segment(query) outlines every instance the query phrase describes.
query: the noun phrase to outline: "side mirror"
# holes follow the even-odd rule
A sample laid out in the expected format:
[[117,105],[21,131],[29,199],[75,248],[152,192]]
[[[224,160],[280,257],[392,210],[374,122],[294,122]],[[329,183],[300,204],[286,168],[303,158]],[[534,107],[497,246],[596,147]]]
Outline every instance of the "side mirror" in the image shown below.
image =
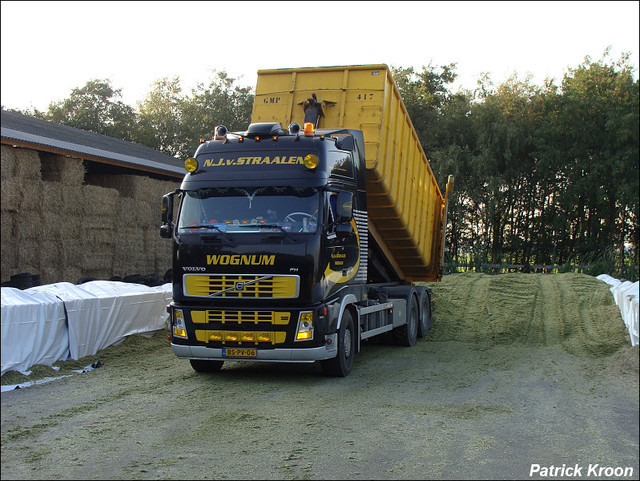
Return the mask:
[[173,219],[173,197],[176,192],[172,192],[164,195],[162,199],[162,224],[166,224],[170,223]]
[[165,238],[171,238],[173,233],[173,198],[177,191],[168,193],[163,196],[162,202],[161,217],[162,223],[160,233],[160,237]]
[[173,231],[172,225],[168,224],[162,224],[160,230],[160,237],[163,238],[170,238],[172,237]]
[[340,191],[337,196],[336,208],[338,220],[339,222],[346,221],[350,221],[353,217],[353,193],[345,191]]
[[354,150],[354,138],[350,135],[337,135],[336,138],[336,148],[341,150],[352,151]]

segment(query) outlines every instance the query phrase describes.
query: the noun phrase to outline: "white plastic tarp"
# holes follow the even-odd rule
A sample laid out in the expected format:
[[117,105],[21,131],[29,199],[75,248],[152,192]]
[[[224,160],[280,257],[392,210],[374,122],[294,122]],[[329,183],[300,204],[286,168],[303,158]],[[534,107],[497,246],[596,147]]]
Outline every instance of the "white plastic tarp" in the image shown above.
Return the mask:
[[167,315],[166,308],[172,297],[171,284],[156,287],[112,281],[92,281],[78,286],[65,282],[34,287],[23,291],[13,288],[2,288],[2,374],[8,370],[24,371],[36,364],[51,365],[58,360],[77,359],[94,354],[111,345],[119,343],[131,334],[140,334],[161,329],[165,326]]
[[63,303],[54,295],[44,292],[38,292],[28,293],[16,288],[1,287],[1,375],[9,370],[26,371],[35,364],[51,365],[59,360],[67,360],[69,356],[69,338]]
[[82,285],[85,291],[96,296],[100,302],[99,326],[78,326],[75,330],[71,325],[70,316],[70,332],[83,330],[81,338],[86,344],[83,351],[87,353],[80,356],[91,355],[113,344],[120,342],[129,335],[142,333],[164,328],[167,317],[167,299],[164,291],[155,289],[144,285],[109,281],[93,281]]
[[615,301],[620,310],[621,316],[629,332],[631,343],[634,346],[639,343],[639,282],[632,283],[629,281],[621,281],[605,274],[597,276],[597,278],[603,281],[609,285]]

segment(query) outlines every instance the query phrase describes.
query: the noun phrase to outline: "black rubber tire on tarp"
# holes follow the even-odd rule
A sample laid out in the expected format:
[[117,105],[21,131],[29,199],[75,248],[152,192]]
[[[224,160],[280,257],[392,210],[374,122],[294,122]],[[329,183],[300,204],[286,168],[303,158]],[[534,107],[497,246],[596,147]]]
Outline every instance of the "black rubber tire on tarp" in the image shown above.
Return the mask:
[[338,331],[338,348],[337,357],[321,361],[322,370],[327,375],[335,377],[344,377],[349,374],[353,366],[353,362],[356,348],[356,333],[352,315],[347,308],[343,313],[340,327]]
[[206,373],[217,372],[222,368],[224,361],[216,360],[209,360],[193,359],[189,359],[190,363],[193,369],[197,372],[202,373]]
[[89,282],[95,281],[98,280],[97,278],[89,276],[90,277],[84,277],[79,279],[76,284],[79,285]]
[[33,281],[33,275],[28,272],[24,272],[11,276],[10,280],[7,284],[8,287],[12,287],[17,288],[22,290],[30,288],[34,286]]

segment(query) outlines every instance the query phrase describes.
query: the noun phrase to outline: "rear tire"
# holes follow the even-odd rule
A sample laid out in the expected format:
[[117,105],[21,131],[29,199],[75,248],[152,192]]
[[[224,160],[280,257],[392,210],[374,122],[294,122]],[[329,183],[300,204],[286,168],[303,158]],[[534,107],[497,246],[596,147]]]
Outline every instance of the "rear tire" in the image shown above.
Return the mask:
[[415,296],[411,295],[407,312],[407,323],[393,330],[394,338],[396,344],[402,346],[409,347],[414,345],[417,338],[419,319],[419,310],[417,301]]
[[206,373],[217,372],[222,368],[224,361],[214,360],[203,360],[189,359],[190,363],[193,369],[197,372],[202,373]]
[[353,319],[349,310],[345,310],[343,314],[341,325],[338,334],[338,351],[335,358],[320,361],[323,371],[326,375],[337,377],[344,377],[349,374],[353,366],[353,362],[356,348],[356,334]]
[[433,323],[432,320],[431,301],[429,292],[425,289],[421,295],[420,306],[420,320],[417,337],[422,338],[426,335],[427,331],[431,328]]

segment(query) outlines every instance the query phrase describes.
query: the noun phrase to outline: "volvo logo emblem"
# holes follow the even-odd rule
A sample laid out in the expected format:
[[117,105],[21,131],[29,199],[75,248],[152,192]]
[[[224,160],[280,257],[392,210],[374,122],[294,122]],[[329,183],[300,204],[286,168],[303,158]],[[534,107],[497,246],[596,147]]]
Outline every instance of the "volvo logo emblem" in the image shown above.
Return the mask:
[[239,281],[235,283],[235,290],[238,291],[243,291],[246,283]]

